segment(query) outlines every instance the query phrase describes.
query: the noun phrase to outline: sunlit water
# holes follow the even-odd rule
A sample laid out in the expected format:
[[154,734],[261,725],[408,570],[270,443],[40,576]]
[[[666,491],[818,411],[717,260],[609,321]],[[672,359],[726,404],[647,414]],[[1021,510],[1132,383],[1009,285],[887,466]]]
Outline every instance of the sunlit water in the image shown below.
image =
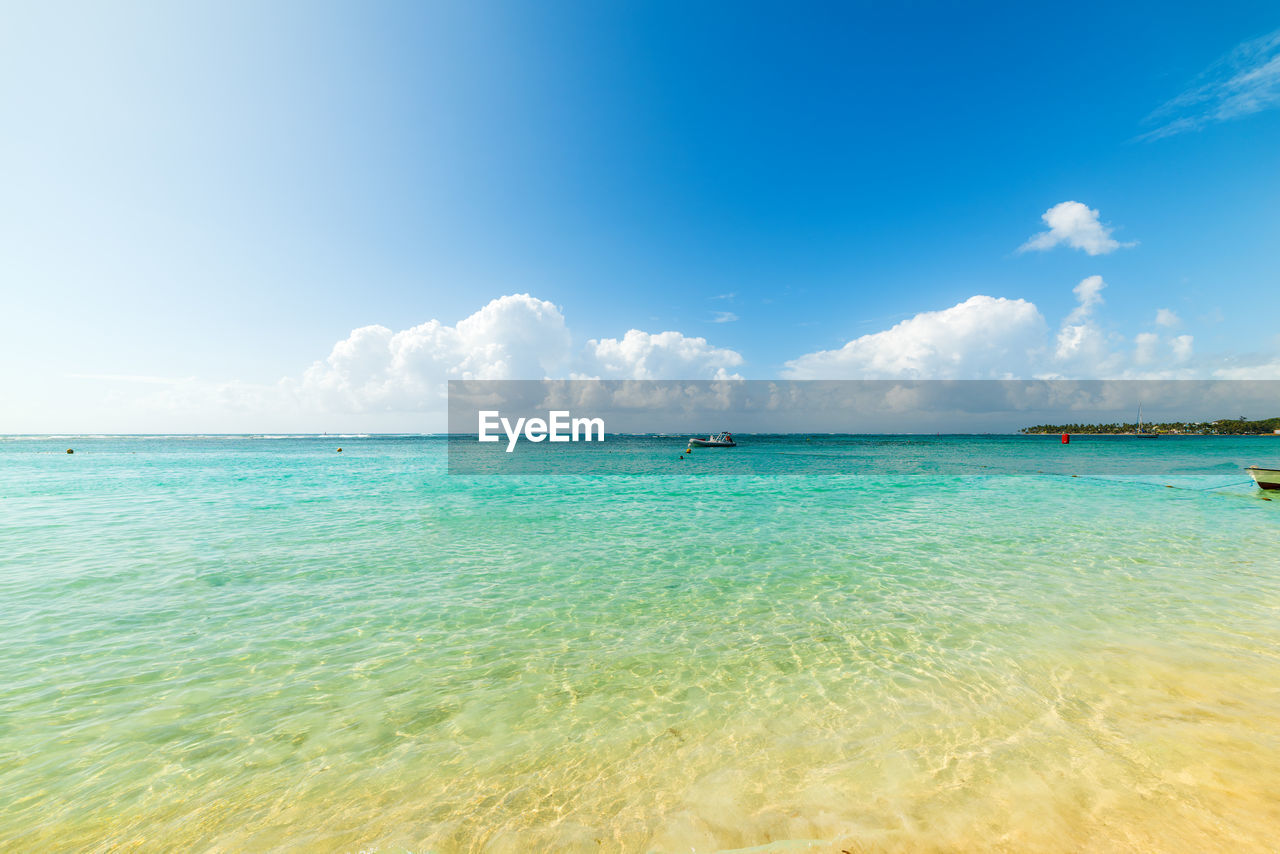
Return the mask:
[[1066,477],[463,477],[447,474],[441,439],[90,439],[0,440],[0,849],[8,851],[704,851],[765,846],[764,850],[1273,850],[1280,817],[1280,502],[1267,502],[1236,473],[1183,488]]

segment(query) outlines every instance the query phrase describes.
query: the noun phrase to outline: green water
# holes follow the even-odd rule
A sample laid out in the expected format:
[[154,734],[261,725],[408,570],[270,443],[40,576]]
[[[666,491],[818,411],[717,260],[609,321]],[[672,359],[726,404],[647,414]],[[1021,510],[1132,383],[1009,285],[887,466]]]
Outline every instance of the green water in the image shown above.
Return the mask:
[[[1233,475],[1187,480],[1185,489],[1084,477],[890,476],[465,477],[447,474],[443,440],[425,439],[0,439],[0,848],[5,851],[707,851],[772,845],[769,850],[1273,850],[1280,803],[1280,507]],[[1223,458],[1254,455],[1259,440],[1214,439]]]

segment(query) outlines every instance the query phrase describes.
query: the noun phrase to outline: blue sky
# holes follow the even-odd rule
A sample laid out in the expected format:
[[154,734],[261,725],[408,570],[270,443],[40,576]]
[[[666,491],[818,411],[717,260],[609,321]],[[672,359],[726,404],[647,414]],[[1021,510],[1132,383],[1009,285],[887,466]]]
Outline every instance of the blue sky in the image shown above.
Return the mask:
[[[445,375],[655,375],[798,376],[818,362],[852,375],[931,373],[1226,376],[1245,367],[1279,376],[1280,227],[1280,7],[1262,2],[1210,4],[698,4],[48,4],[12,10],[0,39],[0,291],[0,431],[399,428],[415,423],[415,397]],[[1097,255],[1069,246],[1019,252],[1052,207],[1078,201],[1121,247]],[[334,361],[334,347],[367,325],[407,331],[434,319],[448,329],[360,339],[359,358]],[[452,330],[496,299],[523,294],[530,303],[503,303],[456,336]],[[438,352],[430,366],[398,357],[406,342]],[[1059,360],[1068,325],[1093,344]],[[392,376],[401,391],[392,400],[361,391]],[[1077,286],[1094,275],[1105,282],[1088,308]],[[972,349],[994,338],[1004,349],[973,360]],[[628,330],[675,335],[626,344]]]

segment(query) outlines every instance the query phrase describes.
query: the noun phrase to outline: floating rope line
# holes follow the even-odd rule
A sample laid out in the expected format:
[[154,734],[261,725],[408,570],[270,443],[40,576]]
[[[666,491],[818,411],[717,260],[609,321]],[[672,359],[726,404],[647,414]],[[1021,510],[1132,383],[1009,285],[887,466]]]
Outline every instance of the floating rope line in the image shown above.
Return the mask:
[[1197,488],[1187,487],[1169,486],[1169,488],[1182,489],[1190,491],[1205,491],[1245,485],[1255,483],[1251,479],[1217,486]]
[[[1253,484],[1253,479],[1236,481],[1229,483],[1203,487],[1180,486],[1172,484],[1119,479],[1112,477],[1093,475],[1072,474],[1060,472],[1048,472],[1040,470],[1023,474],[1014,472],[998,471],[995,476],[1017,477],[1022,476],[1037,476],[1084,479],[1125,486],[1155,488],[1166,488],[1184,491],[1203,492],[1231,488]],[[997,467],[987,464],[964,462],[951,462],[952,466],[990,470]],[[798,452],[799,456],[829,456],[820,454],[809,454],[805,452]],[[1269,496],[1255,496],[1263,501],[1273,501]],[[970,476],[956,472],[953,476],[963,477]],[[1202,477],[1207,475],[1188,475]]]
[[[1028,476],[1035,475],[1052,477],[1086,479],[1104,482],[1110,484],[1127,485],[1141,487],[1166,488],[1188,491],[1209,491],[1230,488],[1255,483],[1252,479],[1245,480],[1205,487],[1198,487],[1182,486],[1134,480],[1123,480],[1113,476],[1073,474],[1062,472],[1049,472],[1041,470],[1022,475],[1016,473],[1002,472],[997,475],[1009,476]],[[985,464],[959,462],[953,465],[974,467],[984,469],[991,469],[995,467]],[[1263,500],[1272,500],[1263,495]],[[1204,475],[1189,475],[1193,476],[1206,476]]]
[[[1107,477],[1094,475],[1062,474],[1043,472],[1037,472],[1049,476],[1085,479],[1113,484],[1137,487],[1164,488],[1186,491],[1200,492],[1231,488],[1254,483],[1253,479],[1205,487],[1195,487],[1130,480],[1119,480]],[[1264,496],[1256,496],[1263,500],[1271,502],[1271,498]]]

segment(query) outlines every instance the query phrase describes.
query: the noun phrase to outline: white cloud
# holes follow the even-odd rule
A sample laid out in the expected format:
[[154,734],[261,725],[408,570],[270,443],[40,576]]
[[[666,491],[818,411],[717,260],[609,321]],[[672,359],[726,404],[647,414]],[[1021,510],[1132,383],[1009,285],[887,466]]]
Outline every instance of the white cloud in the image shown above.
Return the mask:
[[1046,322],[1034,304],[1026,301],[978,295],[948,309],[921,313],[886,330],[852,339],[840,349],[812,352],[786,363],[783,375],[795,379],[884,378],[970,378],[1015,376],[1028,363],[1036,349],[1045,347]]
[[1256,356],[1244,358],[1231,358],[1228,364],[1213,370],[1212,375],[1215,379],[1238,380],[1273,380],[1280,379],[1280,360],[1273,357],[1261,357]]
[[[562,310],[548,302],[519,293],[495,299],[453,326],[435,320],[400,331],[377,325],[357,328],[301,374],[268,384],[110,373],[73,374],[82,419],[73,429],[255,431],[414,431],[442,429],[447,378],[601,377],[615,379],[733,379],[746,361],[740,353],[673,330],[654,334],[632,329],[620,338],[593,339],[575,349]],[[1105,327],[1100,316],[1106,282],[1094,275],[1075,285],[1076,305],[1054,329],[1030,301],[978,295],[943,310],[923,312],[875,333],[854,338],[840,348],[809,353],[787,362],[781,375],[792,379],[889,378],[928,379],[1005,378],[1172,378],[1271,379],[1280,377],[1280,362],[1273,353],[1196,356],[1192,335],[1153,331],[1127,336]]]
[[1084,279],[1073,288],[1073,293],[1077,296],[1078,306],[1065,318],[1068,323],[1077,322],[1090,316],[1094,308],[1103,303],[1101,292],[1107,285],[1100,275],[1092,275]]
[[[884,331],[855,338],[839,349],[809,353],[787,363],[782,375],[795,379],[850,379],[875,378],[934,379],[1035,378],[1124,379],[1187,378],[1207,375],[1211,363],[1205,360],[1192,361],[1194,338],[1186,334],[1168,338],[1153,332],[1142,332],[1132,339],[1103,327],[1095,317],[1107,282],[1097,275],[1085,278],[1072,289],[1078,303],[1053,333],[1034,304],[1026,301],[976,296],[946,310],[921,313]],[[1240,368],[1241,375],[1260,377],[1269,369],[1276,375],[1276,367]]]
[[1083,280],[1073,289],[1078,305],[1065,317],[1057,335],[1051,359],[1034,367],[1039,376],[1109,379],[1134,378],[1172,378],[1192,375],[1184,365],[1191,357],[1193,339],[1189,334],[1166,340],[1156,333],[1143,331],[1134,337],[1132,350],[1127,349],[1125,336],[1104,330],[1095,319],[1096,309],[1104,303],[1101,294],[1107,283],[1095,274]]
[[498,297],[453,326],[434,320],[398,332],[381,325],[361,326],[333,345],[329,355],[295,376],[270,384],[124,376],[84,375],[101,383],[159,389],[153,393],[131,396],[133,410],[146,413],[154,426],[193,422],[201,429],[222,431],[267,430],[419,431],[442,429],[449,379],[538,379],[570,376],[627,379],[737,379],[731,370],[745,363],[742,354],[672,330],[655,334],[632,329],[620,339],[590,339],[575,359],[571,336],[559,307],[524,293]]
[[1175,361],[1184,362],[1190,359],[1194,340],[1192,335],[1187,334],[1183,334],[1172,339],[1171,344],[1172,355]]
[[1064,371],[1075,376],[1085,376],[1096,373],[1096,367],[1106,363],[1109,350],[1106,336],[1092,323],[1070,324],[1062,326],[1057,334],[1053,356],[1056,363],[1051,366],[1055,375]]
[[1200,129],[1207,125],[1225,122],[1280,106],[1280,29],[1267,34],[1239,45],[1200,74],[1189,89],[1167,102],[1148,116],[1146,122],[1158,124],[1157,128],[1138,138],[1152,140]]
[[581,358],[582,371],[577,375],[604,378],[653,379],[700,379],[737,377],[728,371],[743,364],[744,358],[734,350],[714,347],[701,337],[688,337],[675,330],[652,334],[632,328],[621,338],[589,339]]
[[1114,369],[1107,337],[1092,319],[1095,308],[1103,303],[1101,292],[1107,285],[1100,275],[1093,275],[1082,280],[1073,289],[1078,304],[1065,318],[1058,332],[1053,353],[1054,363],[1041,368],[1056,373],[1064,372],[1076,376],[1084,376]]
[[563,376],[573,361],[574,376],[635,379],[727,378],[745,360],[737,351],[714,347],[701,337],[689,337],[673,330],[654,334],[632,329],[621,339],[590,339],[576,360],[572,360],[571,338],[563,315],[557,306],[524,293],[499,297],[452,327],[435,320],[398,332],[377,325],[359,328],[334,346],[329,356],[308,368],[299,381],[285,380],[283,386],[303,408],[325,412],[424,411],[441,408],[449,379],[535,379]]
[[1156,312],[1155,323],[1160,326],[1171,328],[1180,325],[1181,320],[1177,314],[1173,310],[1165,308],[1158,308]]
[[1061,244],[1084,251],[1090,255],[1107,254],[1121,248],[1131,247],[1137,243],[1120,243],[1111,237],[1112,228],[1100,222],[1099,211],[1076,201],[1065,201],[1054,206],[1041,215],[1050,230],[1034,235],[1019,248],[1020,252],[1049,250]]
[[563,316],[557,306],[524,293],[497,298],[453,327],[435,320],[398,332],[379,325],[357,328],[345,339],[336,343],[327,359],[314,363],[296,384],[289,383],[302,403],[323,410],[350,411],[384,410],[411,411],[429,408],[443,396],[447,379],[539,379],[556,372],[566,364],[570,355],[570,338]]
[[1135,339],[1135,352],[1134,359],[1137,364],[1142,365],[1148,364],[1154,361],[1156,357],[1156,348],[1159,342],[1159,336],[1153,333],[1145,332],[1137,335]]
[[724,311],[717,311],[711,322],[716,323],[724,323],[739,321],[739,316],[732,312]]

